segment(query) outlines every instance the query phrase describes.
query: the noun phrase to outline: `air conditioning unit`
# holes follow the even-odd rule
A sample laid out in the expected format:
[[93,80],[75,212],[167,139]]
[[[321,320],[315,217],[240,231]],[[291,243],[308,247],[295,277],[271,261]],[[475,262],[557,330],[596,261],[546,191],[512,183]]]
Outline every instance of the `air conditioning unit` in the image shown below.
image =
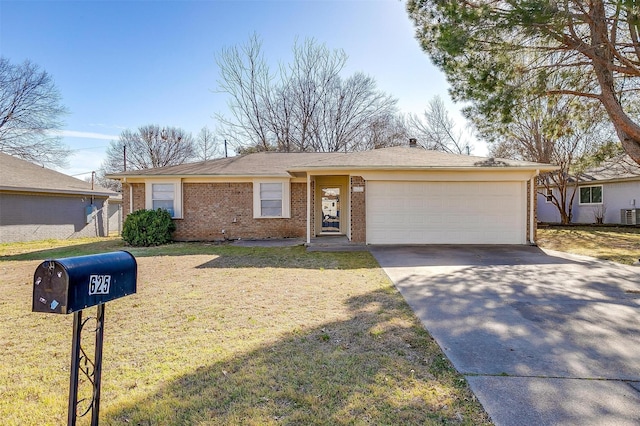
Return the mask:
[[640,209],[621,209],[621,224],[628,225],[640,225]]

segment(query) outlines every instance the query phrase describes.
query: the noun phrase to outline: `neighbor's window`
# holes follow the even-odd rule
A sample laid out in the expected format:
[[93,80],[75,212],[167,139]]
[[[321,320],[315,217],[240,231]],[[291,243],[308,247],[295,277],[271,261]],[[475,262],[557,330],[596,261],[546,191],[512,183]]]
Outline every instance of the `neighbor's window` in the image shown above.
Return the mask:
[[274,218],[289,217],[289,196],[288,192],[289,188],[288,182],[254,182],[254,217],[259,218]]
[[579,204],[601,204],[603,201],[603,190],[602,186],[592,186],[588,187],[580,187],[580,197]]
[[551,203],[553,200],[553,193],[552,189],[548,188],[547,187],[545,196],[546,200],[546,203]]

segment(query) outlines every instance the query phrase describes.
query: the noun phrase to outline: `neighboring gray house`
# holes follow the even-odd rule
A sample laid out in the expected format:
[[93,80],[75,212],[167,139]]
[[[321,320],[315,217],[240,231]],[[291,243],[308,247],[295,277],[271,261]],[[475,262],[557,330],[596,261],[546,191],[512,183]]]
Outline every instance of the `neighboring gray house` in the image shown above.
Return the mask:
[[49,239],[49,238],[62,239],[83,237],[104,236],[108,235],[108,197],[118,195],[110,190],[99,187],[92,188],[92,184],[8,155],[0,153],[0,243]]
[[[640,224],[640,166],[625,154],[606,161],[601,165],[582,174],[578,182],[578,188],[574,198],[572,214],[572,223],[585,224],[597,223],[597,217],[602,217],[602,223],[609,224]],[[545,194],[546,190],[539,186],[537,205],[538,222],[547,223],[560,223],[560,215],[555,205],[551,203],[549,194]],[[558,189],[552,188],[555,194]],[[569,194],[574,189],[570,187]]]
[[122,195],[117,196],[109,198],[108,213],[108,227],[109,235],[121,235],[123,226],[122,199]]

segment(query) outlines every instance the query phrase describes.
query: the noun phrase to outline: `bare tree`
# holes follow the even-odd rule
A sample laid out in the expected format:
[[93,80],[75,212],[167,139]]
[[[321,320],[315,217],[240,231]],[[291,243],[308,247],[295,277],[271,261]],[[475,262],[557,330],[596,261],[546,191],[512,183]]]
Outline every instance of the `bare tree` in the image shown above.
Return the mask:
[[358,146],[359,142],[366,134],[370,125],[379,118],[395,113],[396,100],[385,94],[375,89],[376,84],[372,78],[361,73],[357,73],[347,79],[338,81],[331,87],[330,96],[322,106],[321,115],[318,116],[314,126],[314,147],[316,151],[354,151]]
[[603,113],[596,103],[587,103],[572,96],[556,96],[552,97],[527,99],[513,113],[514,120],[509,124],[483,121],[479,115],[475,122],[481,133],[490,138],[490,154],[497,157],[554,164],[560,167],[558,171],[546,173],[539,177],[539,182],[542,186],[541,195],[547,196],[551,193],[550,200],[558,210],[563,224],[572,223],[572,208],[581,172],[579,160],[595,152],[607,139],[607,128],[603,120]]
[[290,138],[295,148],[301,151],[327,151],[323,147],[323,142],[319,140],[317,132],[319,117],[336,96],[332,91],[335,87],[340,85],[340,74],[346,64],[348,58],[344,50],[330,50],[323,44],[318,44],[314,39],[308,39],[301,45],[296,42],[293,49],[294,59],[293,63],[289,65],[289,74],[283,73],[285,92],[291,97],[291,125]]
[[413,134],[416,136],[425,149],[442,151],[459,154],[469,154],[471,148],[469,140],[471,136],[463,130],[459,129],[455,122],[450,116],[440,96],[436,96],[429,101],[427,108],[423,113],[422,117],[412,114],[409,119],[409,125]]
[[195,158],[205,161],[222,156],[222,151],[215,135],[209,128],[205,126],[200,131],[194,144]]
[[390,114],[386,115],[381,115],[371,121],[365,134],[359,145],[352,150],[356,151],[378,149],[378,148],[405,145],[410,136],[410,132],[405,118],[399,114]]
[[108,179],[105,175],[112,172],[105,171],[104,166],[101,166],[95,173],[93,177],[85,178],[85,181],[90,182],[92,178],[95,179],[95,183],[100,186],[111,190],[115,192],[122,192],[122,184],[120,180]]
[[171,127],[161,127],[157,125],[141,126],[135,133],[129,130],[122,131],[118,142],[127,148],[126,165],[127,169],[141,169],[161,167],[181,164],[194,158],[194,143],[191,134],[179,128]]
[[140,126],[137,131],[125,130],[121,133],[118,141],[112,141],[106,151],[106,158],[102,163],[98,175],[98,181],[103,186],[112,187],[106,184],[105,175],[130,170],[137,170],[176,165],[184,163],[195,158],[194,142],[191,134],[179,128],[171,127],[161,127],[157,125]]
[[357,149],[361,144],[372,123],[379,119],[395,112],[396,100],[377,90],[373,78],[358,73],[344,80],[340,75],[348,56],[341,50],[331,50],[311,39],[301,44],[295,43],[293,49],[293,62],[287,65],[281,65],[277,74],[272,74],[261,52],[261,44],[256,35],[240,48],[229,48],[222,51],[218,58],[221,74],[219,90],[230,95],[229,105],[232,117],[217,116],[225,131],[225,136],[240,146],[235,149],[242,152],[250,150],[306,151],[337,151]]
[[19,65],[12,65],[7,58],[0,58],[0,151],[35,163],[58,166],[65,166],[71,151],[62,143],[61,138],[55,134],[62,126],[60,119],[67,111],[61,104],[61,97],[50,75],[33,63],[26,61]]
[[229,94],[228,107],[232,117],[226,117],[220,114],[215,115],[219,122],[223,136],[233,144],[237,150],[245,145],[260,147],[264,150],[269,150],[270,144],[274,142],[269,130],[267,109],[269,92],[272,79],[269,68],[261,52],[261,43],[257,36],[253,35],[248,42],[240,47],[236,46],[224,48],[216,58],[220,71],[219,86],[218,91]]

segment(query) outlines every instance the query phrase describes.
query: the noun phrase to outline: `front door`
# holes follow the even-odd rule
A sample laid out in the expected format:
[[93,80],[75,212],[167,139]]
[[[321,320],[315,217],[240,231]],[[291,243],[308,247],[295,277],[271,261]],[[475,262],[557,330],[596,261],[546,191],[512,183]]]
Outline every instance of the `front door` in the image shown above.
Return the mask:
[[323,186],[320,188],[321,200],[321,221],[322,219],[321,230],[321,234],[334,234],[341,233],[341,187],[336,185],[332,186]]

